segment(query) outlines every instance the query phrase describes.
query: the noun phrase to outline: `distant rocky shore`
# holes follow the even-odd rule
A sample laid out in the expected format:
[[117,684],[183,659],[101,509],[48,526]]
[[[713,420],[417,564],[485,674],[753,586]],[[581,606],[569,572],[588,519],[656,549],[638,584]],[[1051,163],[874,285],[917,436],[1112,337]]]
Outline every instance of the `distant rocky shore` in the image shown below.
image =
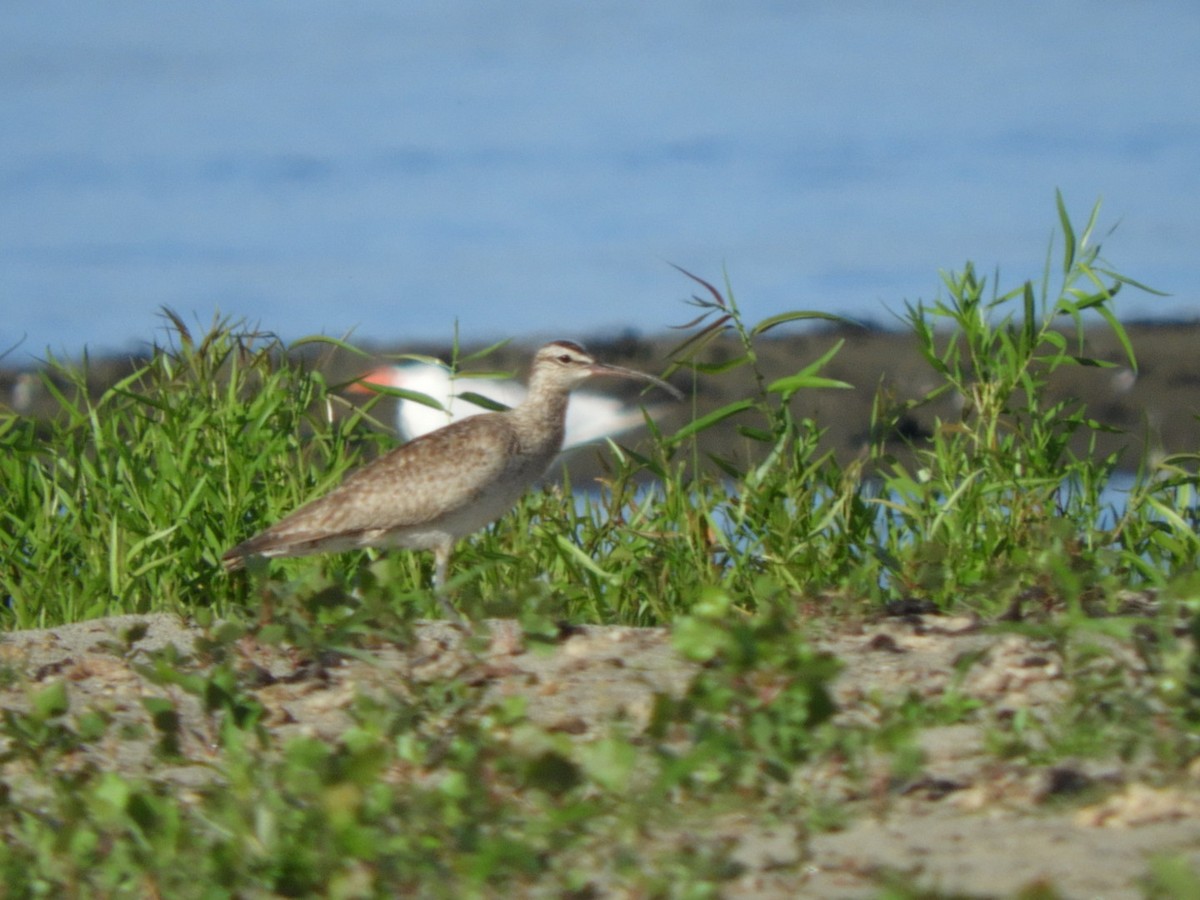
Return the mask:
[[[1136,373],[1126,365],[1120,346],[1106,329],[1090,330],[1083,354],[1114,364],[1114,368],[1071,367],[1053,381],[1049,394],[1052,400],[1080,400],[1092,418],[1119,431],[1097,435],[1098,453],[1121,452],[1121,467],[1134,470],[1148,451],[1155,456],[1200,450],[1200,322],[1126,324],[1139,363]],[[823,373],[852,384],[856,389],[803,392],[792,401],[797,414],[812,418],[826,432],[824,442],[844,461],[859,455],[871,436],[871,408],[880,389],[897,402],[915,400],[940,384],[936,374],[920,357],[910,334],[841,326],[761,339],[757,351],[767,381],[798,371],[843,338],[845,344]],[[627,334],[612,338],[582,336],[590,349],[605,360],[660,373],[667,365],[669,352],[683,336],[644,337]],[[695,375],[695,404],[684,402],[661,423],[666,432],[685,423],[694,412],[699,415],[754,392],[752,371],[744,367],[717,376]],[[34,370],[0,369],[0,403],[29,415],[46,416],[53,408],[52,398]],[[949,394],[911,411],[889,437],[889,446],[902,453],[906,441],[920,442],[940,421],[954,421],[960,414],[962,399]],[[310,345],[304,348],[305,362],[321,368],[332,385],[348,382],[370,367],[371,359],[332,348]],[[737,433],[738,424],[759,425],[749,413],[704,433],[702,450],[744,460],[756,452],[756,445]],[[132,369],[137,360],[115,358],[89,360],[89,390],[98,394]],[[531,347],[514,343],[498,350],[482,365],[490,370],[508,370],[523,378]],[[417,352],[448,359],[450,346],[423,345],[367,346],[372,357]],[[740,351],[733,339],[722,339],[705,348],[708,360],[728,358]],[[595,454],[581,451],[571,461],[585,479],[595,466]],[[690,372],[680,371],[671,380],[689,393],[694,381]],[[1086,450],[1082,434],[1075,452]]]

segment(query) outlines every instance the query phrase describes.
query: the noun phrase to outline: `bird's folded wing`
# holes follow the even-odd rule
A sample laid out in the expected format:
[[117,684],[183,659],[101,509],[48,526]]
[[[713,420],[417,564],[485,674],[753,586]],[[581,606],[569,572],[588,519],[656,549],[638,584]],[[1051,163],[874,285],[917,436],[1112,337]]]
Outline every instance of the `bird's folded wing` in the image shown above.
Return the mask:
[[481,416],[454,424],[403,445],[351,474],[337,489],[301,507],[235,550],[244,550],[243,554],[266,553],[280,544],[300,544],[373,531],[383,531],[435,522],[441,517],[471,503],[503,474],[516,450],[516,436],[508,422],[501,416]]

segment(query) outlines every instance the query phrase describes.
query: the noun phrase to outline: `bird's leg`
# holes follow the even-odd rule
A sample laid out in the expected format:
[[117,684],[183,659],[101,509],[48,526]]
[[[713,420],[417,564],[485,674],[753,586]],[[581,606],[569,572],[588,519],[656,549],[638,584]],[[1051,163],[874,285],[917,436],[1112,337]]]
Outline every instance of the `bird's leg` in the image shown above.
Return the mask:
[[452,622],[466,626],[466,618],[455,609],[449,601],[447,585],[448,577],[448,565],[452,547],[452,542],[445,542],[434,549],[435,569],[433,580],[433,585],[436,599],[444,615]]

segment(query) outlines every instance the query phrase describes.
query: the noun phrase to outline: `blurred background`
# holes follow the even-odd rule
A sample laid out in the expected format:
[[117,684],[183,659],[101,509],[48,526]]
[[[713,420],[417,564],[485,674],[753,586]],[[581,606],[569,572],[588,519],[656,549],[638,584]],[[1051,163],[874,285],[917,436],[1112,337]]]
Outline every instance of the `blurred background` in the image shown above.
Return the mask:
[[163,304],[204,325],[218,312],[256,322],[288,339],[319,332],[379,344],[448,343],[457,321],[464,341],[659,334],[692,316],[681,302],[695,287],[667,264],[676,263],[721,284],[725,270],[750,321],[792,308],[820,309],[888,328],[904,301],[936,296],[939,270],[971,260],[1010,287],[1042,271],[1055,218],[1054,191],[1060,187],[1078,226],[1101,197],[1107,254],[1119,270],[1173,296],[1121,295],[1122,318],[1192,322],[1200,313],[1200,102],[1200,7],[1191,1],[1016,0],[1002,4],[746,2],[475,3],[458,0],[392,0],[94,4],[77,0],[8,0],[0,33],[0,350],[0,366],[22,368],[44,355],[135,351],[160,337]]

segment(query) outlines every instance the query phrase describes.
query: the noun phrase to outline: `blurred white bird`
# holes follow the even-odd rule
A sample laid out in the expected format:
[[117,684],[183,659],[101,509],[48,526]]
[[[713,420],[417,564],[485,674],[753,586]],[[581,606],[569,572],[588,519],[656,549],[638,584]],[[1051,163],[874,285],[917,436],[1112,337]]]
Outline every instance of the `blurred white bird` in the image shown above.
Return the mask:
[[16,413],[26,413],[32,405],[33,394],[37,379],[35,375],[24,372],[17,375],[11,387],[10,408]]
[[[490,411],[463,395],[475,394],[510,408],[518,407],[526,397],[527,389],[517,381],[455,375],[444,365],[414,361],[396,365],[382,365],[368,372],[348,389],[353,393],[370,393],[372,386],[388,387],[425,395],[441,404],[442,410],[397,397],[396,428],[404,440],[411,440],[465,418]],[[591,392],[571,393],[567,412],[563,450],[613,437],[645,424],[642,407],[628,405],[616,398]],[[653,405],[646,410],[655,419],[666,407]]]

